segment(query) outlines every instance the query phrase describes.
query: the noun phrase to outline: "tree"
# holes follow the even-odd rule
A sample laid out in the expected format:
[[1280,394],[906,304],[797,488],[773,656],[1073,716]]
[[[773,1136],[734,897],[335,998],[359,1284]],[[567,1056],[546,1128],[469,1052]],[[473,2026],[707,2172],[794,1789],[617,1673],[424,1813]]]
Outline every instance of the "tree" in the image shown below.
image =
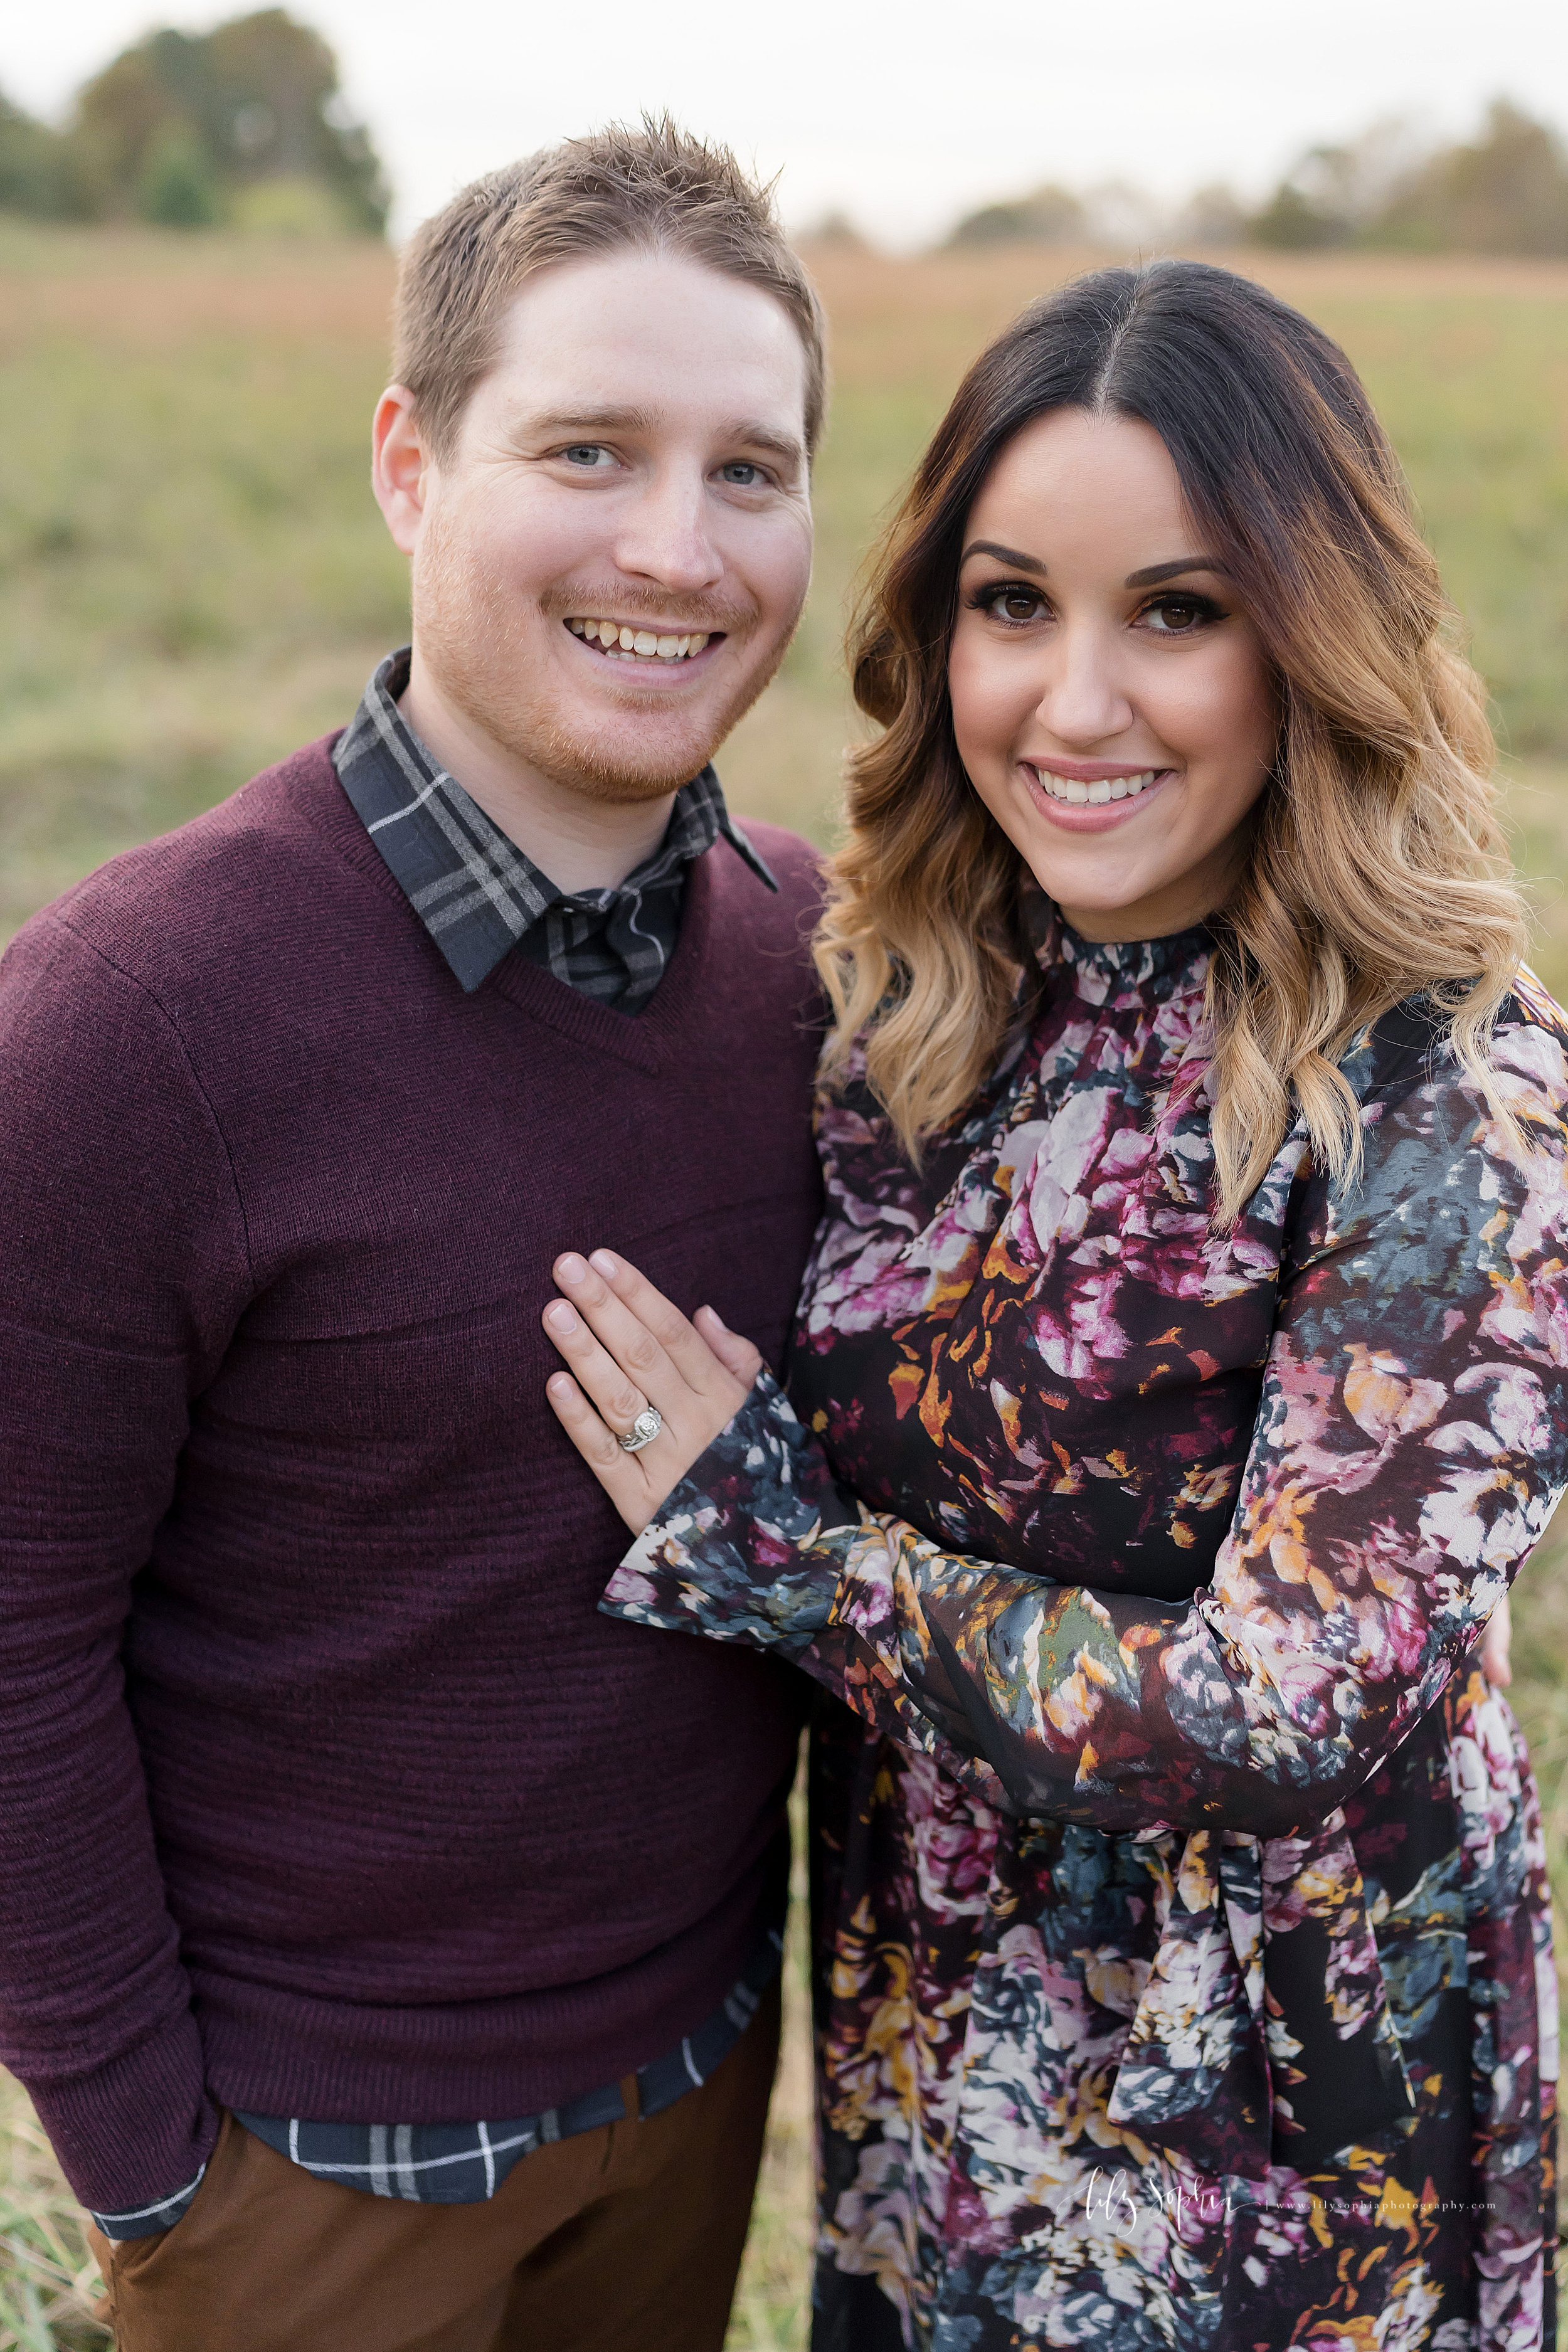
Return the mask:
[[69,142],[58,132],[27,115],[0,94],[0,209],[47,219],[91,216],[91,191],[84,184],[77,156]]
[[148,146],[138,184],[137,208],[142,217],[153,225],[198,229],[215,225],[221,212],[221,193],[210,156],[204,144],[183,127],[168,123],[158,130]]
[[[315,218],[357,233],[381,235],[384,229],[389,191],[366,131],[342,119],[336,59],[321,37],[281,8],[268,8],[195,36],[163,27],[125,50],[81,89],[68,131],[58,135],[34,124],[19,131],[0,118],[0,205],[58,213],[68,207],[47,195],[47,141],[68,157],[77,210],[100,217],[133,216],[191,227],[242,214],[252,192],[265,198],[255,207],[270,218]],[[28,202],[12,190],[46,190]]]
[[962,218],[951,235],[950,244],[957,247],[1026,241],[1049,243],[1068,241],[1084,236],[1085,210],[1076,196],[1058,185],[1047,184],[1016,202],[989,205]]
[[1394,194],[1426,161],[1426,152],[1412,125],[1401,118],[1385,116],[1349,142],[1320,144],[1302,154],[1261,211],[1247,224],[1253,238],[1264,245],[1300,250],[1366,242],[1373,225],[1383,217]]
[[1556,133],[1501,98],[1490,106],[1481,138],[1470,145],[1458,145],[1436,155],[1396,194],[1373,228],[1376,242],[1479,252],[1551,256],[1568,255],[1568,155]]
[[1300,158],[1249,226],[1258,243],[1290,247],[1355,245],[1380,248],[1568,255],[1568,155],[1556,133],[1504,99],[1494,101],[1477,142],[1421,152],[1407,124],[1385,120],[1346,145],[1316,147]]

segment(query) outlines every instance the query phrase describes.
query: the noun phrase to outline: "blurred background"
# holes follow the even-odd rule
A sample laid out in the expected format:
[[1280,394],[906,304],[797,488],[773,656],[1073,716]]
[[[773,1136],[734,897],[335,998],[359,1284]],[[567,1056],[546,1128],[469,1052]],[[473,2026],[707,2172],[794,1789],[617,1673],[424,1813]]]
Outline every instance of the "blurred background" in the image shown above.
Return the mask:
[[[835,396],[817,478],[819,562],[805,624],[778,681],[720,762],[733,805],[832,841],[842,748],[856,730],[838,656],[846,599],[868,544],[969,358],[1029,298],[1099,262],[1179,250],[1249,272],[1308,311],[1347,346],[1390,427],[1493,701],[1507,809],[1539,917],[1538,968],[1557,993],[1568,983],[1568,11],[1531,0],[1322,1],[1310,12],[1259,0],[1125,1],[1115,10],[942,11],[928,0],[802,0],[773,23],[712,5],[545,9],[479,0],[331,0],[239,16],[98,0],[24,12],[0,13],[0,939],[100,860],[205,808],[268,761],[348,718],[374,662],[406,635],[406,578],[368,494],[368,416],[384,378],[396,240],[473,174],[569,132],[664,105],[773,177],[832,317]],[[0,2351],[104,2345],[78,2221],[23,2096],[0,2078]],[[789,2045],[731,2344],[777,2352],[805,2345],[810,2206],[809,2069],[797,1929]],[[1558,1885],[1568,1895],[1568,1547],[1549,1536],[1518,1591],[1514,1700],[1532,1738]]]

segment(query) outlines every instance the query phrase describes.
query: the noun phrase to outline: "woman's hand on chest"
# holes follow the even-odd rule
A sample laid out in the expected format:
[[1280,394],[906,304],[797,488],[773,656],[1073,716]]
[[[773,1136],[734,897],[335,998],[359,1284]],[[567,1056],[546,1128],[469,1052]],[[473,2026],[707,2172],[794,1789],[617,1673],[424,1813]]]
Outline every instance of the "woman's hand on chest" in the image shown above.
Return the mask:
[[[703,1306],[689,1321],[635,1268],[608,1251],[595,1250],[590,1259],[566,1252],[552,1268],[564,1296],[551,1301],[542,1313],[543,1328],[569,1368],[547,1381],[547,1396],[563,1429],[632,1531],[638,1534],[740,1409],[763,1364],[752,1342],[729,1331],[711,1307]],[[622,1443],[627,1436],[641,1440],[632,1451]]]

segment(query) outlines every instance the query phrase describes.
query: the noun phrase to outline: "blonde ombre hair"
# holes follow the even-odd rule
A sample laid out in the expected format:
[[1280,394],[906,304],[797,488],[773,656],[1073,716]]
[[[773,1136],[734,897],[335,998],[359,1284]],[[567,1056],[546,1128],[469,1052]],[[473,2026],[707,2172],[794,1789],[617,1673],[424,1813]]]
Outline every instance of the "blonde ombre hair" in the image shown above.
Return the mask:
[[1026,424],[1062,405],[1142,419],[1162,436],[1203,545],[1215,548],[1259,634],[1273,670],[1281,719],[1275,764],[1251,820],[1240,877],[1209,922],[1215,940],[1207,985],[1217,1226],[1231,1225],[1300,1114],[1321,1164],[1343,1181],[1360,1172],[1363,1138],[1355,1097],[1338,1065],[1358,1036],[1403,999],[1424,996],[1436,1011],[1459,1061],[1507,1123],[1488,1060],[1489,1031],[1524,952],[1528,926],[1494,810],[1493,747],[1480,681],[1452,639],[1449,611],[1393,450],[1346,356],[1320,329],[1253,282],[1205,264],[1167,262],[1088,276],[1033,307],[983,353],[966,375],[879,550],[849,646],[856,701],[884,730],[849,757],[847,838],[835,858],[815,953],[836,1016],[822,1066],[826,1084],[838,1082],[859,1039],[868,1084],[912,1158],[972,1100],[995,1063],[1016,1014],[1025,959],[1018,912],[1023,861],[967,781],[953,740],[946,672],[965,518],[997,455]]

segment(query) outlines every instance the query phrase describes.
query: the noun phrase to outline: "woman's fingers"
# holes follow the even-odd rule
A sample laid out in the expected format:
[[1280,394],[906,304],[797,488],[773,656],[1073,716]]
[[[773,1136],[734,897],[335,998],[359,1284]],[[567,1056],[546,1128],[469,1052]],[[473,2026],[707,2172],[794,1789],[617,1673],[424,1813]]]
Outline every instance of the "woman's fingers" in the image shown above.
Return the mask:
[[566,1373],[556,1373],[546,1383],[547,1397],[564,1431],[633,1533],[640,1532],[651,1516],[657,1499],[637,1455],[627,1455],[574,1381]]
[[[553,1271],[569,1301],[595,1340],[621,1370],[626,1380],[667,1415],[678,1414],[692,1386],[684,1368],[674,1360],[647,1324],[623,1304],[588,1261],[574,1253],[565,1253],[555,1261]],[[592,1378],[584,1381],[595,1402],[600,1402],[599,1387]],[[545,1326],[559,1346],[563,1337],[551,1322],[548,1309]],[[572,1369],[579,1370],[575,1354]]]
[[545,1309],[542,1320],[547,1333],[565,1360],[581,1389],[616,1437],[629,1433],[635,1420],[651,1400],[647,1391],[637,1385],[601,1343],[589,1326],[565,1300],[553,1300]]
[[[762,1365],[752,1343],[728,1331],[711,1308],[700,1308],[698,1324],[690,1323],[634,1268],[607,1252],[595,1252],[592,1261],[567,1252],[555,1261],[554,1272],[568,1297],[552,1300],[543,1309],[542,1327],[570,1369],[547,1381],[547,1392],[563,1427],[629,1527],[639,1532],[739,1410]],[[662,1426],[647,1445],[629,1454],[618,1443],[648,1403],[659,1413]]]
[[697,1329],[731,1376],[749,1390],[761,1372],[763,1358],[753,1343],[740,1334],[731,1332],[710,1306],[704,1305],[698,1309],[694,1319]]
[[586,1263],[571,1253],[555,1262],[556,1277],[593,1322],[603,1341],[635,1377],[642,1378],[641,1356],[626,1351],[637,1347],[638,1334],[677,1369],[686,1384],[702,1397],[726,1391],[731,1373],[700,1330],[634,1266],[613,1253],[600,1249]]

